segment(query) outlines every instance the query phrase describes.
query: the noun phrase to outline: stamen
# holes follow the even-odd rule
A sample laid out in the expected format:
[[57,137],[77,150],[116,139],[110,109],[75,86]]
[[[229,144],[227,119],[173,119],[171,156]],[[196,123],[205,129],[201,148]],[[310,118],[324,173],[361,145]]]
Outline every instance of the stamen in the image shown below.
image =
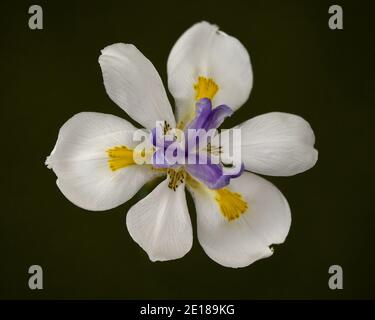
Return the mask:
[[125,146],[117,146],[112,148],[111,148],[106,151],[109,157],[108,164],[111,170],[115,171],[119,169],[127,167],[127,166],[135,164],[133,157],[133,150],[129,149]]
[[215,190],[216,195],[215,198],[219,206],[221,212],[225,218],[229,221],[235,220],[241,216],[248,209],[248,205],[246,201],[245,201],[240,193],[230,191],[226,188]]
[[207,145],[206,149],[208,153],[209,153],[213,155],[218,155],[222,153],[222,146],[212,146],[210,142]]
[[213,79],[204,77],[203,76],[199,76],[198,78],[198,82],[194,85],[194,88],[196,92],[196,97],[195,97],[197,101],[203,98],[208,98],[212,100],[215,95],[219,89],[218,85],[215,83]]
[[164,135],[166,135],[171,128],[171,127],[167,121],[164,121],[164,125],[163,130]]
[[182,169],[175,170],[173,169],[168,169],[167,171],[167,175],[168,175],[170,180],[168,186],[168,187],[174,191],[176,191],[176,190],[180,184],[184,182],[186,175],[185,171]]

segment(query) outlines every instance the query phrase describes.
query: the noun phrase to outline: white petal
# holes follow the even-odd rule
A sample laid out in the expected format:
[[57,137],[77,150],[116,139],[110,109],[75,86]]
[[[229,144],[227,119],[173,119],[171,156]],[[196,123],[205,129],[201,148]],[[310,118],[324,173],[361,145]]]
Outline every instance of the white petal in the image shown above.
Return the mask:
[[117,206],[127,201],[138,191],[140,187],[155,175],[149,167],[138,165],[132,165],[113,171],[109,168],[107,150],[116,146],[126,146],[132,149],[138,142],[133,142],[133,132],[137,129],[125,120],[112,115],[89,112],[84,112],[75,115],[61,127],[55,148],[47,159],[46,163],[58,176],[57,185],[65,196],[72,202],[82,208],[95,211],[106,210]]
[[167,179],[162,182],[146,197],[133,206],[129,211],[126,219],[127,227],[131,236],[147,253],[151,261],[163,261],[181,258],[191,249],[192,243],[192,228],[187,206],[185,195],[184,185],[181,185],[174,191],[168,187],[168,181]]
[[167,121],[173,128],[175,125],[175,119],[163,85],[159,75],[151,62],[133,45],[129,44],[118,43],[106,47],[102,50],[102,54],[99,58],[99,62],[101,66],[106,90],[111,99],[117,104],[131,117],[145,127],[150,129],[155,127],[155,121]]
[[253,78],[251,65],[249,55],[244,46],[235,38],[219,30],[217,26],[204,22],[196,24],[186,31],[178,40],[172,49],[168,59],[168,83],[169,89],[175,99],[176,105],[177,119],[180,119],[193,110],[195,103],[195,92],[193,86],[197,81],[199,76],[213,79],[219,87],[219,89],[213,100],[213,106],[217,106],[221,104],[225,104],[235,110],[242,106],[248,98],[252,87]]
[[229,187],[231,191],[240,193],[248,205],[248,209],[239,218],[229,221],[222,214],[212,192],[207,189],[191,189],[197,212],[198,236],[199,241],[208,256],[219,264],[228,267],[245,267],[259,259],[271,256],[272,250],[268,247],[272,244],[283,243],[289,231],[291,220],[290,207],[282,194],[273,184],[254,174],[245,172],[238,178],[232,179]]
[[[287,113],[273,112],[255,117],[243,123],[236,128],[241,128],[241,156],[246,170],[266,175],[277,176],[288,176],[297,174],[312,168],[316,163],[318,156],[318,151],[314,149],[315,137],[309,123],[299,116]],[[228,149],[228,147],[223,145],[223,149]]]

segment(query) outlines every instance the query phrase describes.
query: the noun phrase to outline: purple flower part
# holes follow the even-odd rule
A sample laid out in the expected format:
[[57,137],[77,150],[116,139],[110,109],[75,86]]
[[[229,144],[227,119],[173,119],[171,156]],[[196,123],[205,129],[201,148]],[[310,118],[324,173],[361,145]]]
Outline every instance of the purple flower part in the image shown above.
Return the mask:
[[219,189],[229,184],[230,176],[223,176],[222,168],[220,165],[206,164],[207,165],[201,164],[196,164],[192,165],[187,165],[186,168],[187,172],[210,189]]
[[216,163],[213,160],[212,156],[207,152],[203,150],[200,150],[196,152],[189,152],[189,153],[186,158],[187,164],[193,164],[191,165],[198,164],[204,165],[206,164],[219,164],[219,160],[215,159],[217,158],[213,159],[216,160]]
[[190,129],[196,129],[196,130],[204,128],[204,126],[206,122],[209,117],[212,110],[212,107],[211,100],[207,98],[201,98],[196,104],[195,118],[186,126],[185,130]]
[[[171,144],[175,142],[175,140],[171,135],[165,136],[167,135],[161,134],[162,130],[161,131],[160,127],[158,131],[156,127],[151,130],[152,142],[152,144],[156,147],[167,149]],[[166,136],[167,137],[169,138],[167,140]]]
[[233,110],[226,105],[222,105],[215,107],[213,110],[211,100],[207,98],[204,98],[199,100],[196,104],[196,110],[195,114],[196,114],[195,118],[189,123],[186,129],[203,129],[207,131],[211,129],[216,129],[222,124],[225,119],[233,114]]
[[[185,129],[185,137],[189,150],[186,150],[187,156],[190,152],[190,150],[195,150],[197,145],[199,145],[199,139],[200,139],[198,135],[193,135],[189,137],[189,129],[193,129],[198,131],[203,129],[203,133],[208,133],[212,129],[216,129],[222,124],[225,119],[233,114],[233,110],[225,105],[221,105],[213,109],[212,108],[211,100],[207,98],[204,98],[199,100],[196,104],[196,115],[194,119],[189,123]],[[206,137],[206,135],[203,136]]]
[[177,142],[172,142],[168,148],[158,148],[153,154],[152,163],[154,167],[159,168],[175,168],[186,163],[184,145]]
[[151,131],[152,143],[156,148],[157,144],[161,145],[160,144],[159,142],[161,137],[160,138],[158,134],[157,136],[157,132],[158,132],[156,127],[154,127]]
[[230,179],[234,177],[234,175],[224,175],[222,166],[219,164],[196,164],[192,165],[186,165],[186,169],[191,175],[211,189],[220,189],[228,185],[230,181]]
[[213,131],[207,131],[204,129],[197,129],[199,130],[194,129],[193,133],[191,130],[185,132],[186,149],[185,152],[187,157],[193,153],[200,153],[204,152],[203,150],[207,147],[208,143],[210,143],[213,138],[217,133],[216,129],[213,129]]
[[[160,130],[152,129],[152,143],[157,149],[153,156],[153,166],[157,168],[174,168],[184,164],[193,158],[195,163],[186,164],[186,168],[187,172],[211,189],[220,189],[228,185],[231,179],[240,176],[245,168],[242,162],[239,172],[230,175],[222,163],[213,163],[211,156],[209,154],[197,149],[199,145],[199,130],[203,130],[201,138],[205,137],[205,144],[207,138],[206,134],[211,130],[219,127],[225,119],[233,114],[233,110],[224,104],[212,109],[211,99],[203,98],[196,103],[196,110],[195,117],[186,127],[184,133],[188,148],[182,149],[178,146],[178,150],[184,156],[176,163],[177,150],[172,150],[172,153],[168,152],[168,148],[174,143],[173,139],[168,139]],[[198,135],[193,134],[189,138],[189,129],[193,129],[197,130]],[[202,162],[203,156],[205,161]]]
[[229,107],[226,105],[220,105],[213,109],[210,114],[204,126],[205,131],[206,130],[215,129],[219,127],[227,117],[229,117],[233,114],[233,110]]
[[168,159],[165,155],[165,150],[161,149],[160,149],[156,151],[155,151],[153,155],[152,163],[153,167],[158,168],[172,168],[177,167],[180,165],[178,163],[174,163]]

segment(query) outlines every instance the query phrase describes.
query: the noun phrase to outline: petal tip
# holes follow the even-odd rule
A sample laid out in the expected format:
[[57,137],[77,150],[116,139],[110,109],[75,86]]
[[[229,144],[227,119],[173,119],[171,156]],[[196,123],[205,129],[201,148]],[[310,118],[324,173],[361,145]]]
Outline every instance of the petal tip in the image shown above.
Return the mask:
[[49,156],[47,156],[45,161],[44,163],[47,167],[48,169],[52,169],[52,162],[51,155]]

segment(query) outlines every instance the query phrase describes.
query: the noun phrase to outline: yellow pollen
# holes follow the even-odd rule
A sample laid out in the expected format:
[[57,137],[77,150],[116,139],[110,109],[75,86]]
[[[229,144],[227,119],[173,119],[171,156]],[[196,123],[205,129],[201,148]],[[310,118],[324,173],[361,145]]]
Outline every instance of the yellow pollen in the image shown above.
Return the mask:
[[195,92],[196,90],[196,95],[195,100],[199,100],[203,98],[208,98],[212,100],[219,88],[217,84],[215,83],[213,79],[204,77],[199,75],[198,80],[198,81],[194,86]]
[[119,169],[127,167],[127,166],[135,164],[133,157],[133,150],[129,149],[125,146],[118,146],[111,148],[106,151],[109,157],[108,162],[109,166],[112,171],[115,171]]
[[234,220],[238,218],[248,209],[248,205],[246,201],[245,201],[240,193],[230,191],[226,187],[221,189],[215,190],[216,195],[215,198],[219,206],[221,212],[225,218],[229,221]]

